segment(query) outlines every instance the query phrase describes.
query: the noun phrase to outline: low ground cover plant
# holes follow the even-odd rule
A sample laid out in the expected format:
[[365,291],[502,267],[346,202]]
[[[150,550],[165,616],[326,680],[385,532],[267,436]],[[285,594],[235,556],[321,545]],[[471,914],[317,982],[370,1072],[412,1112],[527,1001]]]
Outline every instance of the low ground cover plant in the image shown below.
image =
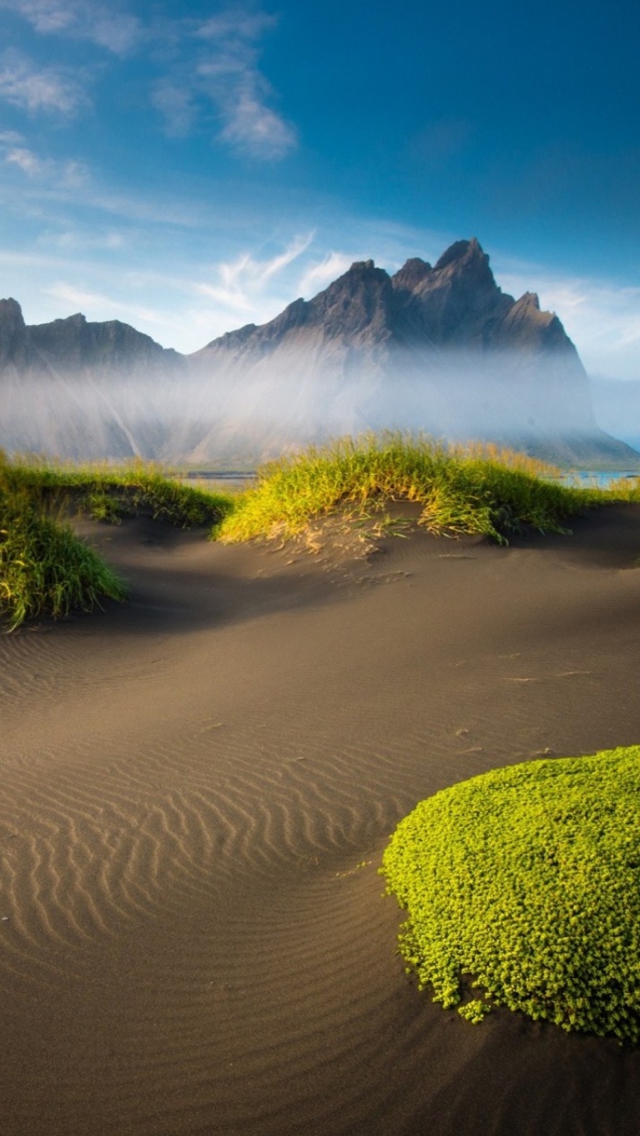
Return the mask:
[[551,479],[553,468],[525,455],[490,445],[452,446],[430,440],[393,434],[338,441],[322,448],[312,448],[270,463],[258,471],[257,486],[242,494],[214,530],[214,536],[226,542],[273,535],[291,536],[302,531],[310,520],[345,507],[361,509],[375,499],[415,501],[422,505],[420,523],[435,534],[483,534],[503,543],[514,533],[530,527],[543,532],[562,532],[567,518],[610,499],[603,490],[565,485]]
[[409,972],[416,972],[420,986],[430,988],[434,1000],[477,1023],[494,1006],[504,1006],[535,1019],[546,1019],[567,1030],[577,1030],[638,1044],[640,1033],[640,746],[629,746],[584,757],[533,761],[483,774],[434,794],[400,822],[385,852],[381,872],[407,914],[398,942]]

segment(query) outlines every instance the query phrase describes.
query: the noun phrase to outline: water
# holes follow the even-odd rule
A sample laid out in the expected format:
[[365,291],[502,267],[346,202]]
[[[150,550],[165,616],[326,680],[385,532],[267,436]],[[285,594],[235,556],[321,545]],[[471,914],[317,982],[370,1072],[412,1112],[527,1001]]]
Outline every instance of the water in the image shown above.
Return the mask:
[[636,470],[596,471],[574,470],[562,474],[556,479],[568,484],[583,487],[606,488],[614,482],[623,479],[637,479],[640,475],[640,470]]

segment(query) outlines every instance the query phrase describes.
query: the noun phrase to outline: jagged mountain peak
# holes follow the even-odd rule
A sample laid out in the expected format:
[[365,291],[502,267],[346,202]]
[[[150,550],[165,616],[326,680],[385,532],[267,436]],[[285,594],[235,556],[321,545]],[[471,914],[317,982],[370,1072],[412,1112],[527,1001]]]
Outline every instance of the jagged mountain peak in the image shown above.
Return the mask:
[[393,276],[369,259],[358,261],[309,301],[299,297],[262,327],[250,324],[222,336],[189,357],[180,356],[118,320],[92,324],[81,314],[28,327],[15,299],[0,300],[0,378],[4,418],[0,418],[0,446],[98,456],[142,452],[175,460],[188,454],[217,459],[225,448],[255,446],[255,453],[333,434],[383,428],[422,429],[440,436],[489,438],[546,453],[600,453],[625,459],[634,453],[598,431],[593,417],[586,374],[575,349],[556,314],[542,311],[536,294],[528,291],[517,300],[501,291],[477,238],[454,242],[434,265],[412,256]]
[[472,264],[488,264],[489,259],[477,239],[474,237],[468,240],[462,239],[457,241],[447,248],[436,263],[435,270],[440,271],[450,265],[455,264],[460,268]]
[[20,304],[14,298],[10,297],[5,299],[0,299],[0,324],[4,325],[10,322],[24,325],[24,320],[22,310]]
[[454,242],[434,265],[417,256],[409,259],[392,277],[370,259],[354,262],[347,271],[311,300],[297,299],[276,318],[258,328],[245,328],[216,339],[195,356],[202,362],[213,353],[258,358],[285,348],[320,350],[320,344],[340,346],[349,351],[385,352],[396,350],[428,351],[457,348],[485,352],[500,348],[538,350],[561,346],[568,351],[576,351],[553,313],[542,313],[534,293],[527,293],[517,302],[498,287],[487,256],[476,237]]
[[432,274],[433,270],[431,264],[418,257],[414,257],[407,260],[401,269],[394,274],[391,279],[393,287],[397,290],[403,290],[412,291]]

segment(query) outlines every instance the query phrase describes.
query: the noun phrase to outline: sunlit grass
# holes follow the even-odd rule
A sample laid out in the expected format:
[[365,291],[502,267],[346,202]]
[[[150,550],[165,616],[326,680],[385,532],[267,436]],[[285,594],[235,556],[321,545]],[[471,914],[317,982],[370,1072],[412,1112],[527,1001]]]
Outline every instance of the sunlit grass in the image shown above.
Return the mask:
[[640,1043],[640,745],[586,757],[535,761],[487,773],[448,788],[421,802],[398,826],[384,854],[382,872],[408,917],[400,933],[400,949],[408,968],[437,1001],[478,1023],[495,1004],[555,1023],[564,1029],[614,1036],[619,1040]]
[[419,522],[434,534],[482,534],[504,543],[509,535],[530,527],[542,532],[563,532],[566,519],[611,498],[605,491],[568,486],[552,479],[557,470],[539,460],[493,445],[451,446],[428,439],[389,434],[355,439],[345,439],[271,462],[258,471],[257,484],[236,499],[235,506],[214,529],[216,538],[229,542],[277,534],[287,537],[302,531],[311,520],[345,507],[363,508],[374,499],[417,502],[421,507]]
[[82,512],[97,519],[119,523],[123,517],[143,512],[186,529],[218,520],[231,506],[228,495],[207,493],[173,481],[153,466],[136,463],[123,468],[54,466],[32,460],[9,462],[0,454],[0,618],[11,631],[28,619],[40,616],[62,617],[74,610],[89,610],[106,598],[123,600],[126,587],[102,559],[73,533],[67,519],[68,513]]
[[97,519],[114,521],[146,511],[155,519],[164,520],[183,529],[215,522],[232,508],[228,494],[197,489],[183,483],[153,463],[136,460],[122,466],[54,464],[24,458],[5,465],[5,475],[14,487],[24,489],[35,499],[58,502],[65,497],[72,499],[74,507]]
[[416,502],[419,507],[419,522],[436,535],[482,534],[505,544],[511,535],[533,528],[542,532],[564,532],[567,519],[597,505],[640,502],[640,479],[622,478],[607,490],[561,484],[553,467],[528,456],[493,445],[451,446],[425,438],[385,434],[343,440],[282,458],[259,469],[256,486],[238,493],[193,488],[154,464],[136,461],[121,467],[56,464],[31,458],[0,461],[0,616],[13,628],[34,614],[62,615],[75,608],[90,608],[103,596],[122,597],[123,587],[102,561],[75,537],[63,518],[76,511],[113,524],[140,512],[183,528],[209,526],[212,537],[227,542],[274,536],[290,537],[306,529],[313,521],[339,511],[366,516],[371,507],[394,501]]
[[122,600],[125,596],[124,584],[93,550],[77,538],[62,518],[50,515],[45,507],[24,489],[18,489],[7,484],[0,465],[0,618],[8,630],[13,630],[27,619],[43,615],[58,617],[67,615],[74,610],[90,610],[104,599]]

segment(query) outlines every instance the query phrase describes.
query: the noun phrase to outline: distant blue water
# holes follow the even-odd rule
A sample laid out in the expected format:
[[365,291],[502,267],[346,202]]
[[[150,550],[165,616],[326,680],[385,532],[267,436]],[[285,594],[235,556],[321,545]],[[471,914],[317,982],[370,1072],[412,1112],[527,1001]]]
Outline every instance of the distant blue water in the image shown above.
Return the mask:
[[640,475],[640,470],[619,471],[572,471],[560,475],[558,480],[570,484],[587,487],[598,487],[605,488],[613,482],[620,479],[629,478],[637,479]]

